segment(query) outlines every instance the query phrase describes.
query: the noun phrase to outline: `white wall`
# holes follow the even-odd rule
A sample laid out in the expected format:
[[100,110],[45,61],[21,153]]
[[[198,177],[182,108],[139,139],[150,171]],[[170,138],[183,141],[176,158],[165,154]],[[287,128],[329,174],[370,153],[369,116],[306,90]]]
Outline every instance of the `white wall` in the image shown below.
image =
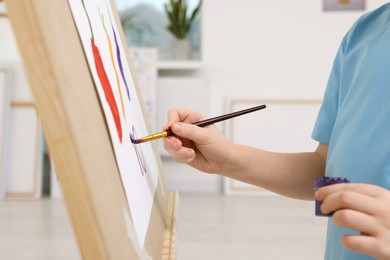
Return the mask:
[[[18,51],[18,50],[14,36],[8,19],[4,17],[0,17],[0,61],[1,63],[10,62],[15,62],[20,61],[20,57]],[[0,3],[0,5],[4,5],[4,3]]]
[[[209,110],[210,114],[217,115],[226,112],[226,101],[230,98],[287,99],[321,99],[325,88],[335,54],[343,36],[356,19],[364,13],[359,11],[343,12],[322,12],[322,0],[281,0],[277,1],[255,0],[205,0],[202,11],[203,26],[202,30],[203,58],[204,66],[200,71],[189,75],[193,77],[206,78],[209,82],[210,103]],[[172,188],[181,190],[190,191],[198,190],[208,192],[217,192],[222,190],[222,178],[214,175],[196,173],[191,169],[180,166],[166,159],[165,163],[167,176]],[[387,2],[382,0],[366,0],[367,10],[375,8]]]
[[[203,23],[204,74],[210,79],[212,92],[212,111],[222,112],[224,96],[237,96],[267,98],[281,97],[316,98],[321,98],[324,90],[335,54],[343,36],[355,20],[360,16],[363,12],[333,12],[323,13],[321,0],[282,0],[276,1],[254,0],[206,0],[204,6],[203,13],[204,25]],[[368,9],[378,6],[388,1],[367,1]]]

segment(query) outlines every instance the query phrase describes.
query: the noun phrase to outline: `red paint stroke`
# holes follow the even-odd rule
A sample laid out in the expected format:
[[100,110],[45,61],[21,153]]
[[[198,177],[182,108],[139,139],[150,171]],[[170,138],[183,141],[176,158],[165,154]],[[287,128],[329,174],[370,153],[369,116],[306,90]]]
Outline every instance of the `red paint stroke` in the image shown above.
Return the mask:
[[113,68],[115,73],[117,86],[120,97],[121,106],[122,108],[122,112],[124,116],[125,122],[126,120],[126,115],[124,105],[121,88],[120,86],[120,82],[117,70],[115,63],[113,52],[112,44],[107,30],[104,21],[104,17],[105,16],[101,15],[101,21],[103,25],[104,30],[106,35],[107,42],[109,47],[110,56]]
[[84,0],[81,0],[83,7],[87,17],[91,33],[91,44],[95,65],[98,76],[105,95],[106,100],[108,104],[116,126],[118,136],[121,144],[122,142],[122,131],[121,122],[117,105],[114,94],[113,93],[112,88],[105,69],[104,64],[101,57],[99,49],[95,44],[93,31],[90,19],[87,11],[85,7]]
[[[142,176],[144,176],[146,173],[146,166],[145,161],[142,154],[141,148],[140,147],[142,146],[135,144],[133,144],[133,146],[135,150],[137,157],[138,161]],[[132,130],[129,135],[130,140],[133,139],[137,139],[136,131],[134,126],[132,126]]]
[[95,45],[93,39],[91,38],[92,51],[93,51],[94,58],[96,70],[104,92],[106,100],[109,105],[112,114],[116,127],[120,143],[122,143],[122,131],[121,122],[117,105],[112,89],[111,85],[104,67],[103,61],[102,61],[98,47]]

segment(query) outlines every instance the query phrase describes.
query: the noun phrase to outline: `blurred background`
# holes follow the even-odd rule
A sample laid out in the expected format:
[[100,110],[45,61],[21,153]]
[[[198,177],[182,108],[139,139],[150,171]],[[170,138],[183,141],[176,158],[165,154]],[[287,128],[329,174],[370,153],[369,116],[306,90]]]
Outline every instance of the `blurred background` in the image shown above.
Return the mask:
[[[267,104],[267,112],[218,124],[218,128],[232,141],[281,152],[313,150],[316,145],[310,137],[335,54],[344,34],[359,16],[387,2],[379,0],[309,0],[284,0],[276,1],[254,0],[204,0],[191,23],[191,28],[181,35],[167,29],[171,22],[164,6],[169,0],[116,0],[116,4],[147,109],[153,132],[165,126],[167,110],[176,107],[188,107],[196,109],[210,117],[261,103]],[[314,217],[314,203],[286,199],[270,192],[219,176],[201,173],[185,165],[175,163],[163,149],[159,140],[160,154],[170,190],[179,190],[181,199],[180,209],[178,259],[294,259],[323,259],[326,219]],[[22,63],[4,2],[0,4],[0,254],[8,259],[80,259],[77,247],[62,199],[61,191],[45,145],[44,136],[24,72]],[[199,0],[187,0],[189,17],[199,5]]]

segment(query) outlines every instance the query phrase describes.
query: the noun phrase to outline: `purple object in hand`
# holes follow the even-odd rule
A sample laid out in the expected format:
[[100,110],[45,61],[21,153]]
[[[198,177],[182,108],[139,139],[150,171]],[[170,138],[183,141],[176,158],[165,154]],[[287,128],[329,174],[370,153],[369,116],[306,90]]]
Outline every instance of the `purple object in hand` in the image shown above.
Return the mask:
[[[340,177],[333,177],[321,176],[316,178],[314,189],[316,190],[319,188],[330,185],[341,183],[350,183],[350,181],[348,179]],[[322,201],[315,200],[315,215],[318,216],[328,216],[328,217],[333,215],[333,212],[327,214],[323,214],[320,209],[321,205],[322,205]]]

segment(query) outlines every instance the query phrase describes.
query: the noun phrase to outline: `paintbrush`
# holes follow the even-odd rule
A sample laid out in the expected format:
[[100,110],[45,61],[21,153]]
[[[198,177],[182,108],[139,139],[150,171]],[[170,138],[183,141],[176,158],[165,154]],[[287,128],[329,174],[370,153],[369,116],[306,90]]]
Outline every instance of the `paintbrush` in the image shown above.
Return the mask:
[[[238,111],[223,115],[207,119],[193,123],[193,125],[200,126],[198,127],[203,127],[222,121],[246,114],[252,112],[266,108],[266,105],[261,105]],[[151,141],[156,139],[165,138],[165,137],[174,135],[173,131],[169,129],[168,130],[157,133],[143,137],[138,139],[133,139],[131,136],[131,142],[135,144]]]

